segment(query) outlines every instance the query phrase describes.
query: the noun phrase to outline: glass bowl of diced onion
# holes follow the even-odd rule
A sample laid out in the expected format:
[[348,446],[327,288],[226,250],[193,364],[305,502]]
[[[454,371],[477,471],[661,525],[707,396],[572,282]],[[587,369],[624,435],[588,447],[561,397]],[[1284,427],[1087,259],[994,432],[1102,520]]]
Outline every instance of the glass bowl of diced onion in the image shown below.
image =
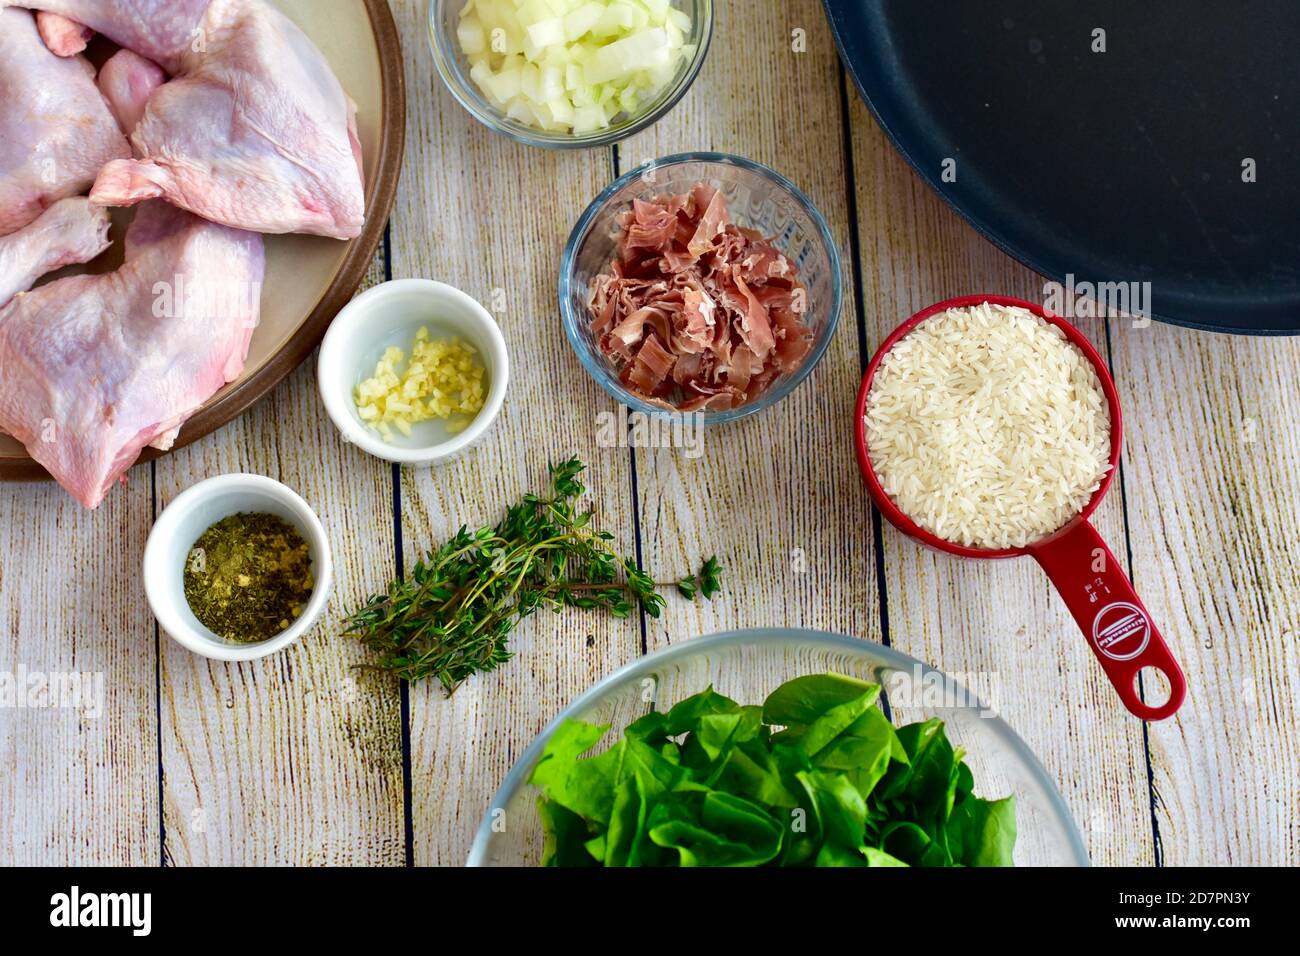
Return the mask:
[[675,106],[693,82],[706,56],[713,29],[713,0],[431,0],[429,10],[430,41],[437,70],[455,98],[482,124],[526,145],[550,148],[592,148],[610,145],[649,127]]

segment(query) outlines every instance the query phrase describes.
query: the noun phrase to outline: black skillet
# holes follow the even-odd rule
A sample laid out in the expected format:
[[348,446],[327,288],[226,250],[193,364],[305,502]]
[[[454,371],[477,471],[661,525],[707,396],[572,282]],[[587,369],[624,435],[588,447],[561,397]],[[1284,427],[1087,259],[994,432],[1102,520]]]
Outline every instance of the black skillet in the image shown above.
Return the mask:
[[1300,0],[824,0],[843,60],[866,101],[896,146],[940,195],[995,243],[1033,269],[1059,282],[1121,282],[1139,296],[1146,287],[1155,319],[1198,328],[1254,334],[1300,334]]

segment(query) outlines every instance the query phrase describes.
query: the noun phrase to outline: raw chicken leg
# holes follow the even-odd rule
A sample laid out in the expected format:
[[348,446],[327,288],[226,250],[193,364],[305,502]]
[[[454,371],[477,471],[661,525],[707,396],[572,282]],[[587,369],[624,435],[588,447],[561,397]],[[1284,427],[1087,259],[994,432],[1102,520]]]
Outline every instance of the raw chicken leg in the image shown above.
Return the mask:
[[154,90],[167,80],[165,74],[158,65],[127,49],[122,49],[109,59],[100,70],[97,82],[99,88],[117,119],[122,130],[129,134],[138,124],[144,113],[147,102]]
[[161,201],[142,204],[126,238],[126,263],[114,274],[65,278],[18,297],[0,311],[0,429],[14,436],[71,494],[89,508],[95,508],[149,444],[168,445],[180,425],[223,386],[241,374],[259,314],[264,258],[261,236],[212,224]]
[[66,265],[84,263],[98,256],[110,245],[108,237],[110,218],[106,209],[92,206],[86,198],[76,197],[62,200],[49,208],[41,217],[21,230],[0,239],[0,306],[7,304],[14,296],[29,289],[42,276]]
[[354,103],[348,98],[319,50],[293,22],[262,0],[18,0],[26,4],[69,17],[156,62],[174,78],[156,91],[130,137],[138,158],[107,164],[90,195],[95,203],[120,207],[158,196],[216,222],[266,233],[302,232],[346,239],[359,235],[364,221],[364,189]]
[[47,207],[61,199],[86,191],[105,164],[131,155],[130,148],[94,83],[93,72],[84,58],[61,59],[50,52],[40,38],[32,13],[17,9],[0,9],[0,237],[32,223]]

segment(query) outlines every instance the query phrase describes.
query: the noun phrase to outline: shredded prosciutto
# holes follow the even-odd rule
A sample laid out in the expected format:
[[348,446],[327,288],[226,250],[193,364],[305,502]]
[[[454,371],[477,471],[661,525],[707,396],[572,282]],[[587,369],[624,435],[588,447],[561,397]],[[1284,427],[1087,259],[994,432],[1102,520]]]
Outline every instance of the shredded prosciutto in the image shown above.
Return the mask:
[[808,299],[795,265],[762,234],[731,223],[724,195],[708,183],[698,183],[688,193],[635,201],[621,217],[616,256],[605,272],[593,279],[588,307],[592,330],[604,355],[618,369],[621,381],[638,396],[661,406],[682,411],[719,410],[737,407],[757,398],[779,378],[798,369],[812,348],[812,335],[802,311]]

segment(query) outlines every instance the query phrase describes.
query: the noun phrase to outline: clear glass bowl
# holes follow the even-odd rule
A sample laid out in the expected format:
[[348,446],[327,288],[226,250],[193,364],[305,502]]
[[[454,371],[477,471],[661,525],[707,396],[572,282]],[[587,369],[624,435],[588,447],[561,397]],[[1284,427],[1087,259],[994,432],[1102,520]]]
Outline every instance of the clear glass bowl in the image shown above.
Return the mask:
[[633,395],[619,380],[616,369],[602,353],[592,332],[588,308],[591,279],[605,271],[615,255],[620,230],[618,216],[631,207],[632,200],[688,192],[697,182],[706,181],[723,192],[733,221],[773,239],[774,245],[796,265],[808,294],[807,320],[815,336],[812,349],[799,369],[777,381],[754,401],[729,410],[701,412],[704,425],[726,423],[754,415],[787,397],[812,371],[824,356],[839,320],[843,298],[840,255],[823,216],[795,185],[774,170],[742,158],[719,153],[697,152],[658,159],[628,172],[604,190],[587,209],[571,233],[562,258],[559,296],[564,330],[584,367],[614,399],[635,411],[665,419],[678,415]]
[[529,866],[541,863],[543,836],[536,807],[537,789],[527,783],[549,737],[562,722],[571,719],[611,726],[611,733],[597,746],[602,748],[617,740],[625,727],[654,707],[661,710],[710,686],[742,704],[759,704],[776,686],[795,677],[831,671],[881,684],[889,694],[895,725],[938,717],[944,721],[951,741],[965,748],[979,797],[999,798],[1012,793],[1017,799],[1017,839],[1014,856],[1017,865],[1087,866],[1088,860],[1080,832],[1055,785],[1025,743],[999,717],[992,715],[950,678],[908,656],[868,641],[817,631],[775,628],[727,632],[679,644],[642,658],[610,675],[564,709],[527,748],[495,795],[475,838],[468,866]]
[[508,117],[486,98],[470,75],[470,64],[460,49],[456,31],[465,0],[429,0],[428,26],[432,51],[437,70],[452,94],[470,114],[487,127],[526,145],[557,149],[577,149],[607,146],[629,137],[654,124],[675,106],[695,80],[707,55],[712,36],[714,14],[712,0],[673,0],[673,6],[690,15],[693,24],[687,42],[696,46],[695,55],[682,63],[676,77],[653,98],[645,101],[635,115],[622,114],[610,128],[584,134],[562,133],[541,130]]

